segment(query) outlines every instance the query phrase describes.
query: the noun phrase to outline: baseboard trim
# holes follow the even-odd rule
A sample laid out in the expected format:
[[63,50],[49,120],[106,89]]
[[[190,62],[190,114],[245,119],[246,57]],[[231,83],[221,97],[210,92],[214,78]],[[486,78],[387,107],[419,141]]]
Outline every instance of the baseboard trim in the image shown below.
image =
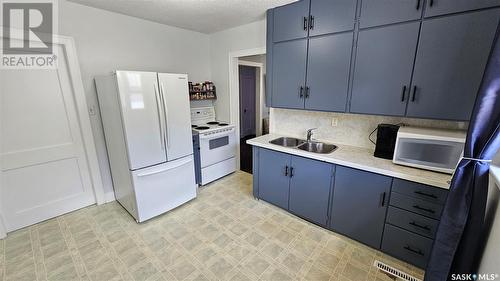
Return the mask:
[[0,239],[2,239],[6,238],[7,234],[6,229],[2,215],[0,213]]
[[111,202],[116,201],[115,195],[114,192],[108,192],[104,194],[104,203],[107,203]]

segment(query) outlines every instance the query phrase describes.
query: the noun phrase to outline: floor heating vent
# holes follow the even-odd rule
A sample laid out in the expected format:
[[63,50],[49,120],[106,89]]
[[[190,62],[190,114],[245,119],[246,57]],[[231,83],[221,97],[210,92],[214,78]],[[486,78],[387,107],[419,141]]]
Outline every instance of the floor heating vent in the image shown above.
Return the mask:
[[397,269],[375,259],[374,266],[377,268],[386,274],[387,274],[392,277],[396,280],[413,281],[423,281],[410,275]]

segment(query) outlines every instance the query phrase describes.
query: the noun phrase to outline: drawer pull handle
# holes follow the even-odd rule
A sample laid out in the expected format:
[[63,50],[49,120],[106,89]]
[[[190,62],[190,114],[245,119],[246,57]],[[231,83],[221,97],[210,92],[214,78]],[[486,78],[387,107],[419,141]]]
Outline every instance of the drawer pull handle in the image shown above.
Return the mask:
[[421,250],[417,250],[413,249],[409,246],[408,245],[404,247],[405,250],[406,248],[406,250],[422,256],[424,256],[424,254]]
[[385,204],[386,192],[383,192],[380,196],[380,200],[379,205],[380,207],[384,207]]
[[285,171],[284,175],[287,176],[288,176],[289,167],[286,165],[285,167]]
[[419,191],[414,191],[414,193],[420,195],[425,196],[436,199],[439,198],[436,195],[423,192]]
[[292,167],[290,167],[290,178],[294,176],[293,172],[294,168]]
[[423,211],[428,212],[434,214],[435,212],[434,210],[426,208],[421,207],[418,205],[414,205],[413,208]]
[[411,225],[425,230],[430,231],[430,227],[417,224],[417,223],[413,221],[409,223]]

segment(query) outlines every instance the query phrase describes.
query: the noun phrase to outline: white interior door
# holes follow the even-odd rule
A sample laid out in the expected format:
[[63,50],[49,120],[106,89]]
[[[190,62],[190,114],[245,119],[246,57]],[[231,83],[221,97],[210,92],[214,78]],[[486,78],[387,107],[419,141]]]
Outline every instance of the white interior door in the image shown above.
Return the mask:
[[63,214],[95,203],[95,198],[75,102],[74,88],[71,82],[67,55],[62,45],[55,45],[58,50],[59,68],[55,70],[0,70],[1,117],[2,123],[1,129],[2,141],[0,149],[2,175],[0,189],[0,203],[7,231],[11,231]]
[[174,74],[158,73],[158,79],[160,86],[160,91],[163,96],[165,105],[166,125],[166,139],[167,155],[168,161],[170,161],[184,157],[193,153],[192,137],[188,88],[188,77],[184,74]]

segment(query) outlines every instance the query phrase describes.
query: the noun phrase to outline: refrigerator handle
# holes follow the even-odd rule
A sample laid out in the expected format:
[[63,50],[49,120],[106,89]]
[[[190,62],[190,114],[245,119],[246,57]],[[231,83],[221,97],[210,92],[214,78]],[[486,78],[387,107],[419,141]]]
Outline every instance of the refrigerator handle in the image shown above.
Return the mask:
[[161,116],[162,114],[162,110],[160,109],[161,101],[160,99],[159,101],[159,96],[157,90],[157,86],[155,82],[153,85],[154,89],[156,102],[157,110],[159,124],[160,136],[161,148],[164,152],[165,150],[165,138],[164,136]]
[[160,91],[162,98],[163,96],[164,103],[163,101],[164,109],[164,117],[166,129],[165,128],[166,138],[166,143],[168,149],[170,146],[170,134],[168,120],[168,107],[166,103],[166,98],[165,100],[164,93],[165,93],[163,83],[160,83]]
[[169,170],[177,168],[188,164],[193,161],[191,157],[186,157],[186,159],[182,159],[182,161],[175,161],[172,163],[170,163],[174,165],[169,165],[169,166],[156,169],[153,169],[149,171],[144,172],[137,174],[137,177],[141,177],[153,175],[165,172]]

